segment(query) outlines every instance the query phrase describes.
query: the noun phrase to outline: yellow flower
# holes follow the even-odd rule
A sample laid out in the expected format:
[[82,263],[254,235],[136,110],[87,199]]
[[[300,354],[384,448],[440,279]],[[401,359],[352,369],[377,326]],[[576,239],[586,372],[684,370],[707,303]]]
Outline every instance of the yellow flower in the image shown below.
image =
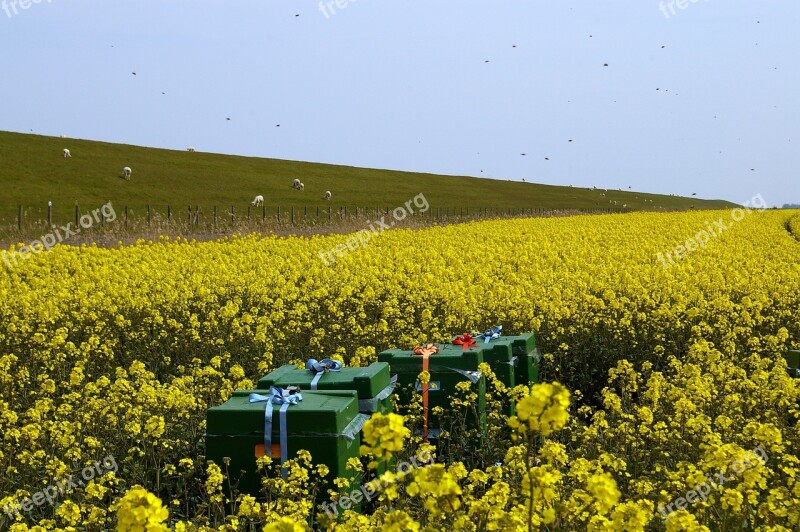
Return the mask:
[[165,532],[169,529],[162,524],[168,517],[168,510],[162,507],[162,503],[159,498],[140,487],[134,487],[127,492],[113,508],[117,511],[117,531],[122,532]]
[[305,532],[308,528],[301,524],[294,519],[287,517],[283,517],[278,520],[268,524],[263,528],[263,532]]
[[415,532],[419,532],[420,528],[420,524],[410,517],[406,512],[400,510],[396,510],[387,514],[381,528],[381,532],[404,532],[408,531]]
[[[403,426],[403,417],[393,413],[384,415],[379,412],[373,415],[365,424],[362,430],[362,439],[365,444],[360,447],[360,455],[372,455],[381,460],[389,460],[395,452],[400,451],[403,447],[404,439],[410,435],[410,431]],[[373,460],[368,466],[372,469],[377,468],[377,462]]]
[[[539,431],[544,436],[549,436],[552,432],[564,428],[569,418],[569,391],[557,382],[535,384],[530,388],[530,393],[519,402],[516,407],[517,417],[520,421],[527,422],[527,427],[532,431]],[[515,421],[510,425],[515,428],[522,429],[526,427]]]

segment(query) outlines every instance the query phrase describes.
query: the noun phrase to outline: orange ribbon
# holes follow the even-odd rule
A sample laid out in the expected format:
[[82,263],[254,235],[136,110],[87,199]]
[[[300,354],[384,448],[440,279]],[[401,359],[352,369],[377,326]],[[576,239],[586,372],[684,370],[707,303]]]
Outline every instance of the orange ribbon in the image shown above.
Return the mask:
[[[429,372],[429,356],[439,352],[439,348],[433,344],[427,344],[427,346],[417,345],[412,350],[413,354],[422,356],[422,372]],[[423,405],[423,438],[426,443],[428,442],[428,398],[429,386],[427,382],[421,382]]]

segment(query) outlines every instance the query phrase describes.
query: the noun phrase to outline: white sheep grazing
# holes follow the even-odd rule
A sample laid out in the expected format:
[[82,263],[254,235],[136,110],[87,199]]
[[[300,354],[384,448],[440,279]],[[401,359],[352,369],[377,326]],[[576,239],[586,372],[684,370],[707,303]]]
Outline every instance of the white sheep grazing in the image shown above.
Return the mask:
[[301,183],[299,179],[295,178],[293,181],[292,186],[292,188],[299,189],[301,184]]
[[70,150],[65,148],[63,151],[63,157],[67,158],[72,156],[71,155]]
[[304,189],[304,184],[301,182],[298,187],[298,190],[303,191]]
[[123,168],[123,177],[128,180],[130,179],[132,172],[131,168],[126,166],[126,167]]
[[187,150],[189,152],[195,152],[195,147],[188,147]]
[[332,195],[330,191],[326,191],[324,194],[323,199],[328,200],[330,200]]
[[257,195],[251,204],[257,206],[262,206],[264,202],[264,199],[262,195]]

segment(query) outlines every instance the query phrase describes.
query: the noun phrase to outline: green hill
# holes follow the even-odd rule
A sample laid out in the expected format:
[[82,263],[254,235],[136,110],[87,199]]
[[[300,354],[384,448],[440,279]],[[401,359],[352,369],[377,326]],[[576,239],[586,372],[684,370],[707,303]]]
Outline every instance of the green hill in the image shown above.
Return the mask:
[[[26,208],[28,218],[43,216],[49,199],[53,202],[55,215],[59,218],[71,215],[77,200],[83,209],[98,207],[110,199],[116,207],[126,205],[137,211],[149,204],[160,211],[168,205],[183,210],[190,204],[206,208],[217,205],[222,211],[234,206],[237,210],[245,208],[257,193],[263,195],[269,208],[329,206],[396,207],[422,192],[434,208],[470,207],[564,209],[621,209],[624,203],[628,209],[707,209],[732,207],[733,203],[717,200],[705,200],[613,190],[607,191],[459,176],[448,176],[217,154],[159,149],[92,141],[6,132],[0,132],[0,220],[14,221],[20,204]],[[293,190],[289,184],[297,177],[306,185],[303,192]],[[121,178],[124,165],[133,169],[130,182]],[[333,193],[329,203],[321,198],[326,189]],[[71,151],[72,158],[62,157],[64,147]]]

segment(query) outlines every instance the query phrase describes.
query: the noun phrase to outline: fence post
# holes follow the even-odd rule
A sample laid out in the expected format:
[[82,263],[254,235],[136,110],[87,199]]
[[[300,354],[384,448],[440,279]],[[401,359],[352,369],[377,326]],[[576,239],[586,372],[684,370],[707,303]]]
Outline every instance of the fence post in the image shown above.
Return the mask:
[[21,204],[19,205],[18,216],[18,228],[21,232],[22,229],[23,215],[23,208]]
[[294,225],[295,223],[294,207],[292,205],[291,210],[291,224]]
[[199,209],[199,205],[196,205],[195,208],[194,222],[195,226],[199,226],[199,217],[200,213]]
[[330,222],[331,219],[331,208],[329,205],[328,210],[328,218]]
[[247,207],[247,219],[249,222],[250,218],[250,212],[251,208],[249,204]]
[[125,227],[127,230],[128,226],[128,207],[126,204],[124,208],[124,213]]
[[52,228],[52,202],[50,201],[48,201],[48,226]]
[[167,206],[168,222],[171,221],[171,208],[169,205]]
[[235,220],[234,211],[234,206],[231,206],[230,213],[231,224],[234,224]]
[[277,208],[277,218],[279,224],[281,221],[281,209],[279,205]]
[[264,205],[262,205],[262,221],[265,221],[266,217],[266,206]]
[[147,206],[147,223],[148,229],[151,225],[151,211],[149,203]]
[[213,216],[212,227],[215,228],[216,228],[217,224],[217,208],[216,204],[213,208]]
[[320,213],[319,206],[317,206],[316,209],[316,216],[318,220]]

